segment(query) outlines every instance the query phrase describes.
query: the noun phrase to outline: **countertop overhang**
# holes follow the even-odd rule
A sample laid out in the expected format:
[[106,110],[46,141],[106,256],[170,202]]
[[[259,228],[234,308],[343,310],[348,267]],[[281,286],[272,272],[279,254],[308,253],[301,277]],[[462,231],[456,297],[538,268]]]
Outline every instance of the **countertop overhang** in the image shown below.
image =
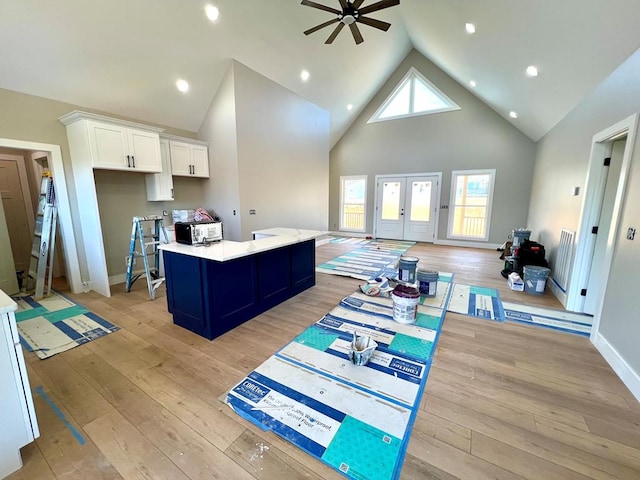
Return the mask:
[[214,261],[223,262],[303,242],[325,236],[328,232],[315,230],[306,230],[287,228],[273,228],[271,229],[259,230],[252,232],[256,237],[261,237],[251,241],[239,242],[227,240],[212,243],[206,246],[197,246],[174,243],[158,245],[160,250],[197,257]]

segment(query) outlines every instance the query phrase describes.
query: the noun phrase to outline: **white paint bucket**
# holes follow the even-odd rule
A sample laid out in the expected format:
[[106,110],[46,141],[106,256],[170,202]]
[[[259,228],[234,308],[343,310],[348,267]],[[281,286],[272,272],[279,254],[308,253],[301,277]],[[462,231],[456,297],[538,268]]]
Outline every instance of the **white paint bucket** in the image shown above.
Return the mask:
[[393,316],[394,320],[400,323],[407,324],[415,323],[417,316],[417,311],[420,298],[420,294],[416,288],[402,285],[399,285],[390,293],[393,301]]

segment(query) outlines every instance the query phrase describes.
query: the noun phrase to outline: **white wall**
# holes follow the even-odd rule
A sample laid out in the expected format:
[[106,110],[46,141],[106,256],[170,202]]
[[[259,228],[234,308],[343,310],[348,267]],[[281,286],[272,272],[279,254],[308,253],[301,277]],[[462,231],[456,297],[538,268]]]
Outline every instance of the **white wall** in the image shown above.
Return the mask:
[[[340,176],[368,174],[367,209],[366,224],[368,233],[372,233],[373,223],[374,183],[375,175],[411,173],[443,172],[441,204],[449,204],[451,170],[476,169],[496,169],[496,180],[489,243],[502,245],[513,228],[525,227],[535,155],[535,143],[414,49],[407,56],[342,138],[331,151],[330,202],[330,229],[338,230]],[[457,104],[461,110],[367,124],[369,119],[408,71],[413,66]],[[449,210],[441,210],[437,239],[446,240]]]
[[[541,140],[536,160],[529,216],[529,226],[542,233],[542,240],[552,253],[558,242],[560,226],[576,229],[579,225],[583,196],[573,197],[568,194],[575,185],[584,190],[593,135],[626,118],[640,110],[640,50],[632,55],[597,88]],[[637,293],[637,273],[640,268],[640,235],[633,241],[626,240],[626,232],[629,227],[640,227],[640,149],[637,145],[633,147],[630,169],[614,251],[613,261],[603,301],[603,308],[597,334],[610,348],[613,355],[632,372],[640,372],[640,351],[637,347],[637,340],[640,336],[640,323],[638,319],[638,304],[634,300]]]
[[[326,230],[328,222],[329,130],[329,113],[234,60],[197,136],[210,143],[212,173],[207,192],[207,204],[219,214],[225,224],[225,238],[235,240],[249,240],[253,230],[277,227],[287,227]],[[256,210],[256,215],[250,215],[248,210]]]

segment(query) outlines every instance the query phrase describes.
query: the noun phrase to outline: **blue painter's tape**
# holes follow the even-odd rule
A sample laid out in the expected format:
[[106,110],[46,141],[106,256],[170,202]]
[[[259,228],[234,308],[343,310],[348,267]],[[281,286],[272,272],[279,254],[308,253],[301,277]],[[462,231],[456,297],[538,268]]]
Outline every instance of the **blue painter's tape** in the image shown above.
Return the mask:
[[64,414],[44,391],[41,385],[35,388],[36,393],[41,396],[50,407],[56,415],[69,430],[79,443],[81,445],[85,445],[86,441],[84,437],[80,433],[66,418]]

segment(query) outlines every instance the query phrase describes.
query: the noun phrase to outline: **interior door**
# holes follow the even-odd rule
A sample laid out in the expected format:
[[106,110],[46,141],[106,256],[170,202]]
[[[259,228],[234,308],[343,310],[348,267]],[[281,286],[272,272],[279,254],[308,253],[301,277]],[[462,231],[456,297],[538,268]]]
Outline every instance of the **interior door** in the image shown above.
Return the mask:
[[375,235],[379,238],[428,242],[433,242],[435,237],[437,218],[437,203],[439,186],[437,174],[427,176],[403,176],[383,177],[379,178],[377,183],[376,228]]
[[9,295],[15,294],[19,292],[10,239],[8,232],[4,209],[2,201],[0,201],[0,289]]
[[[32,229],[29,224],[27,206],[25,202],[25,198],[30,201],[29,193],[23,192],[23,183],[20,174],[17,161],[0,159],[0,195],[3,205],[7,228],[11,244],[15,269],[20,270],[26,270],[29,264],[32,239]],[[10,156],[17,158],[24,162],[22,157]],[[28,209],[33,208],[29,203]]]
[[597,225],[598,229],[590,271],[586,297],[583,311],[588,314],[595,315],[597,302],[603,295],[605,259],[608,238],[612,222],[615,197],[620,176],[624,152],[626,145],[626,138],[612,143],[612,149],[610,165],[608,169],[604,193],[600,215]]
[[412,241],[433,242],[435,237],[437,210],[438,176],[426,176],[424,177],[407,177],[406,182],[404,224],[404,229],[403,239]]
[[378,179],[377,186],[376,225],[376,237],[380,238],[402,240],[404,233],[404,210],[406,179],[403,177],[383,177]]

